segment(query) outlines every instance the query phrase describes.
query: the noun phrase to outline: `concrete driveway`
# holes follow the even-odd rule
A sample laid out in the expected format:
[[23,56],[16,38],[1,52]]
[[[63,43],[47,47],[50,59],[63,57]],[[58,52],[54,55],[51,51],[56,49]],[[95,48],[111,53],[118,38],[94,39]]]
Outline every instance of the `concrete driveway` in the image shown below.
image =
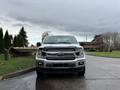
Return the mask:
[[59,75],[51,75],[45,78],[39,79],[41,78],[37,78],[35,72],[33,72],[14,78],[12,78],[8,80],[0,81],[0,90],[120,90],[120,59],[106,58],[103,57],[87,56],[86,69],[86,73],[84,79],[83,77],[79,77],[75,75],[67,75],[63,74]]

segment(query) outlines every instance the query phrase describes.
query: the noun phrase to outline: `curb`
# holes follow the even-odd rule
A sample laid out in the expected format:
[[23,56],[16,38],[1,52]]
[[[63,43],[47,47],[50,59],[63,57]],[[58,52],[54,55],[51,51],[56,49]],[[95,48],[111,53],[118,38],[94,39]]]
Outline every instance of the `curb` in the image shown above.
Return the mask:
[[4,80],[10,78],[16,77],[30,72],[34,71],[36,67],[32,67],[32,68],[23,69],[12,73],[7,74],[3,76],[0,76],[0,80]]
[[0,80],[4,79],[2,78],[4,77],[0,76]]

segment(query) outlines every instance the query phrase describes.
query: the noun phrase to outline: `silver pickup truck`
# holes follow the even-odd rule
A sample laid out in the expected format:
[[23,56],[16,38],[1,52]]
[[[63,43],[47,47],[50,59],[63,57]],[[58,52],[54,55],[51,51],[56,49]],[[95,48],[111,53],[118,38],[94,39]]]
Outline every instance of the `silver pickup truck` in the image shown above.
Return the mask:
[[79,45],[79,44],[74,36],[62,35],[63,36],[57,35],[55,36],[49,36],[45,38],[40,47],[39,46],[37,51],[36,58],[36,72],[38,76],[48,73],[72,73],[74,72],[81,76],[84,76],[85,72],[85,60],[86,60],[84,51],[83,47]]

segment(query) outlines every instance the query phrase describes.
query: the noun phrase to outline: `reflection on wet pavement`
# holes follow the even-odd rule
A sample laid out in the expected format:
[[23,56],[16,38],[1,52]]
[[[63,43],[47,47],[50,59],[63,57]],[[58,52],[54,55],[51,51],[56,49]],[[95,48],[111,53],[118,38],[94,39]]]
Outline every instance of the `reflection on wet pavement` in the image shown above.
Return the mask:
[[[53,74],[48,76],[42,77],[37,77],[36,80],[36,90],[76,90],[76,88],[81,89],[79,88],[84,88],[84,90],[86,90],[85,87],[86,89],[84,77],[80,77],[73,74],[74,75],[70,74],[59,74],[55,75],[57,74]],[[75,83],[75,81],[79,79],[78,85],[77,83]]]
[[2,81],[0,81],[0,90],[120,90],[120,59],[105,58],[101,57],[87,56],[86,68],[86,72],[85,77],[80,77],[74,74],[69,74],[47,75],[43,77],[37,77],[35,71],[24,75],[6,80]]

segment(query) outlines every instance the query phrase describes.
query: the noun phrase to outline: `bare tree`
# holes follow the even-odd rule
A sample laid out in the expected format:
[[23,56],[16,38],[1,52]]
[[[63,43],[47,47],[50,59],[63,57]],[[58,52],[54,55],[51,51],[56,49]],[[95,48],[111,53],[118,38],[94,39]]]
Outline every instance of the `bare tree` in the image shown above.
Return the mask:
[[47,31],[43,33],[42,36],[42,43],[44,39],[48,36],[49,36],[50,33],[51,32]]
[[108,33],[104,33],[102,34],[104,45],[104,51],[111,51],[112,49],[116,49],[114,50],[120,49],[120,34],[117,32],[112,32],[114,33],[110,32],[106,32]]
[[111,32],[106,32],[108,33],[104,33],[102,34],[104,45],[104,50],[106,51],[110,51],[112,46],[112,45]]
[[113,35],[114,48],[115,49],[120,49],[120,34],[118,32],[114,32]]

